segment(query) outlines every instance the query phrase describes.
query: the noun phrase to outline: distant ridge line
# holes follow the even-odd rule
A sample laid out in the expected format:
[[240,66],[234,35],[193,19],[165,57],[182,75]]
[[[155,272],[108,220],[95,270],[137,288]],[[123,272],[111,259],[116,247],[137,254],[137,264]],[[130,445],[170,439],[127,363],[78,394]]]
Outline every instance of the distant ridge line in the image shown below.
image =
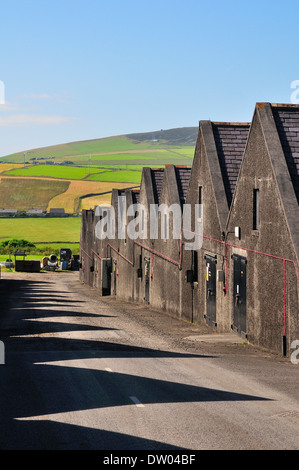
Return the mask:
[[[66,158],[70,157],[75,158],[76,156],[69,153],[70,149],[67,147],[70,146],[79,145],[100,143],[106,141],[122,138],[126,139],[133,144],[136,144],[136,152],[138,149],[138,144],[146,143],[151,144],[179,146],[195,146],[198,131],[198,127],[182,127],[163,130],[164,129],[140,133],[119,134],[119,135],[83,140],[79,140],[46,146],[38,147],[20,151],[5,155],[0,157],[0,162],[13,157],[23,158],[27,153],[26,159],[35,154],[45,154],[45,158],[52,158],[47,156],[47,152],[64,151],[63,147],[65,146],[65,152],[62,158]],[[95,155],[99,152],[92,151],[83,153],[80,155]],[[108,152],[102,152],[106,154]]]

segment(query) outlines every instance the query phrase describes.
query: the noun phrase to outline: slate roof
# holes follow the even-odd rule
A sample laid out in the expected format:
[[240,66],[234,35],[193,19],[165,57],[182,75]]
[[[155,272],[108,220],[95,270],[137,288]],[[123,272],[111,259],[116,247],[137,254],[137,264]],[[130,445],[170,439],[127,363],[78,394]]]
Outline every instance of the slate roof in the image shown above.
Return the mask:
[[298,203],[299,203],[299,106],[276,105],[272,105],[272,110],[278,133],[284,153],[292,182]]
[[140,191],[138,190],[132,190],[132,196],[134,205],[136,203],[138,203],[139,199]]
[[151,169],[151,173],[153,185],[153,190],[155,199],[155,203],[159,203],[160,198],[162,190],[164,173],[164,169]]
[[231,205],[232,200],[245,148],[250,127],[250,124],[246,123],[212,123],[213,132],[217,151],[221,170],[227,199],[229,206]]
[[182,166],[175,166],[175,171],[178,185],[178,189],[181,202],[183,204],[185,203],[188,191],[190,178],[191,174],[191,168],[186,167]]

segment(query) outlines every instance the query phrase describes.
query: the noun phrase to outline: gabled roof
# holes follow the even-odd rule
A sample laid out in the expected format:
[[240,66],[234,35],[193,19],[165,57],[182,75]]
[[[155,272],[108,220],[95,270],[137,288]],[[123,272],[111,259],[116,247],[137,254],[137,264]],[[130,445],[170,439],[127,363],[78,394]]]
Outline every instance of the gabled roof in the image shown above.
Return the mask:
[[139,200],[140,190],[133,190],[131,191],[132,193],[133,203],[136,204],[137,204]]
[[287,165],[298,203],[299,203],[299,106],[286,105],[280,104],[276,105],[272,104],[271,107],[278,133],[286,160]]
[[191,174],[191,168],[189,168],[185,166],[175,166],[175,170],[178,188],[179,195],[181,203],[183,204],[185,203],[189,187],[190,178]]
[[299,105],[292,105],[265,103],[257,103],[255,111],[259,118],[262,128],[263,137],[264,137],[277,185],[288,228],[293,241],[294,246],[297,256],[297,260],[299,260],[299,231],[298,200],[298,158],[297,147],[298,137],[296,129],[299,129],[299,122],[298,117],[299,109]]
[[[230,207],[231,206],[244,153],[251,124],[247,123],[213,122],[205,120],[199,122],[199,131],[196,150],[195,148],[195,160],[202,152],[206,157],[207,162],[212,185],[215,197],[219,222],[223,232],[225,229]],[[201,184],[206,184],[203,180]]]
[[162,190],[164,173],[164,169],[159,168],[161,169],[151,169],[151,173],[153,188],[154,197],[155,199],[155,203],[159,203],[160,198]]
[[212,128],[220,166],[227,200],[230,207],[236,185],[239,172],[250,128],[250,123],[220,123],[212,122]]

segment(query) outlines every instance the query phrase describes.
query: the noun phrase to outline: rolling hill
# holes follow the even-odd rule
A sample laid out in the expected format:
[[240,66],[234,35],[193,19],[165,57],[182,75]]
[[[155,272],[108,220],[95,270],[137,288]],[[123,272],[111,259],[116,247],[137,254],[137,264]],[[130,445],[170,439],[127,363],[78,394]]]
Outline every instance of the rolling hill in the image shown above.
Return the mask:
[[[111,188],[121,188],[135,186],[140,184],[143,166],[162,167],[168,164],[186,165],[191,166],[197,134],[197,128],[190,127],[127,135],[75,142],[28,150],[0,158],[0,207],[11,208],[26,210],[30,207],[47,209],[55,207],[64,208],[66,212],[73,213],[83,208],[93,207],[97,204],[109,204]],[[93,194],[91,198],[82,198],[87,194]]]
[[130,134],[90,140],[74,142],[40,148],[24,150],[24,151],[1,157],[0,161],[10,163],[24,163],[24,154],[25,152],[27,162],[31,162],[35,159],[49,159],[59,162],[72,158],[77,160],[79,158],[84,160],[111,154],[130,154],[135,152],[146,153],[150,151],[154,153],[162,149],[164,150],[179,147],[178,151],[182,147],[194,147],[197,136],[198,127],[187,127],[174,129],[156,131],[144,133]]
[[[78,214],[79,210],[93,208],[97,205],[110,203],[112,188],[139,187],[143,166],[163,167],[167,164],[192,165],[197,134],[197,127],[164,130],[67,143],[59,145],[33,149],[5,156],[0,158],[0,208],[17,209],[24,212],[31,208],[41,208],[47,212],[52,208],[64,208],[67,214]],[[35,256],[43,256],[44,252],[57,253],[60,247],[67,242],[75,254],[79,252],[80,226],[80,217],[69,217],[61,219],[47,218],[39,219],[25,218],[2,218],[0,226],[0,239],[23,238],[42,245],[37,245]],[[6,259],[7,254],[0,254],[0,258]]]

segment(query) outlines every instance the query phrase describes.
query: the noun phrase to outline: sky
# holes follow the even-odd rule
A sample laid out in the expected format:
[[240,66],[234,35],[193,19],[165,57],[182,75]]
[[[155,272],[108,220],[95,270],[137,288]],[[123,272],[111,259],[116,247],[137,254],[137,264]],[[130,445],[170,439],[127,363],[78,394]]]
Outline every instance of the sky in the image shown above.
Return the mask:
[[299,31],[298,24],[299,4],[298,0],[213,0],[71,0],[13,0],[9,2],[1,1],[0,46],[0,156],[39,147],[75,141],[180,127],[197,127],[200,120],[250,123],[256,102],[292,103],[299,97],[299,63],[298,59]]

